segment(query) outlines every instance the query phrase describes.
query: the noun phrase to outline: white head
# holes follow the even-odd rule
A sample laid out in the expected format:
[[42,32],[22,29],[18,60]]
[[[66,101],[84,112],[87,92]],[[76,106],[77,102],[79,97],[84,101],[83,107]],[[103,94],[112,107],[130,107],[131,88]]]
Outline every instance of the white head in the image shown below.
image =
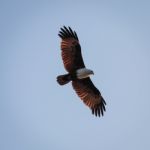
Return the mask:
[[82,69],[79,69],[76,71],[77,75],[78,80],[79,79],[86,78],[93,74],[94,76],[94,72],[92,70],[84,68],[80,68]]

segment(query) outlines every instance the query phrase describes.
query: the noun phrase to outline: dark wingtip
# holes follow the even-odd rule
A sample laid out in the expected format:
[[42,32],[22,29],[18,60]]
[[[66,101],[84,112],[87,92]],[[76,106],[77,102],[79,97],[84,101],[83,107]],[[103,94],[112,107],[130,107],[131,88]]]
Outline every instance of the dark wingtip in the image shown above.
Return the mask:
[[71,27],[68,26],[68,28],[65,26],[64,26],[61,28],[60,29],[58,36],[63,39],[72,38],[76,39],[77,41],[78,39],[78,37],[75,31],[72,30]]
[[92,112],[92,114],[96,116],[97,118],[97,116],[100,117],[100,116],[104,116],[104,111],[106,111],[105,107],[106,103],[104,99],[102,98],[101,102],[97,105],[95,107],[91,108]]
[[58,36],[61,38],[63,38],[63,37],[59,32]]

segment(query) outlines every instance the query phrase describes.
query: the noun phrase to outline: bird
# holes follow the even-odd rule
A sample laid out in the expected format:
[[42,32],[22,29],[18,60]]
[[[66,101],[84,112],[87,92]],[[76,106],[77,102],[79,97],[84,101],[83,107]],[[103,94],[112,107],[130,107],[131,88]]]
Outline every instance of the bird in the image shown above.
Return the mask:
[[106,111],[105,107],[106,103],[100,92],[95,86],[91,80],[90,77],[90,75],[94,75],[94,72],[90,69],[86,68],[83,60],[80,43],[77,35],[76,32],[71,29],[71,27],[68,27],[64,26],[62,27],[61,27],[59,32],[58,35],[61,39],[61,55],[63,62],[65,70],[66,68],[67,73],[62,75],[57,76],[57,78],[56,79],[59,85],[64,85],[70,82],[72,82],[72,86],[76,93],[86,106],[87,105],[91,110],[93,115],[97,116],[99,117],[104,115],[104,111]]

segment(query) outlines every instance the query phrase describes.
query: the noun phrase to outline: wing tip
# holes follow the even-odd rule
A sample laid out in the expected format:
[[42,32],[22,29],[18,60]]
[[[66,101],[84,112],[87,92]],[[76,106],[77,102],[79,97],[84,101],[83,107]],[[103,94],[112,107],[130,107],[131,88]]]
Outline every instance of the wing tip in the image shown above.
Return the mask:
[[105,116],[104,115],[104,113],[106,110],[105,106],[106,104],[105,100],[102,98],[100,103],[92,108],[91,107],[92,113],[92,114],[96,116],[97,117]]
[[77,41],[78,39],[78,37],[75,31],[72,30],[70,26],[68,26],[68,28],[64,25],[62,28],[61,26],[58,36],[63,39],[72,38],[76,39]]

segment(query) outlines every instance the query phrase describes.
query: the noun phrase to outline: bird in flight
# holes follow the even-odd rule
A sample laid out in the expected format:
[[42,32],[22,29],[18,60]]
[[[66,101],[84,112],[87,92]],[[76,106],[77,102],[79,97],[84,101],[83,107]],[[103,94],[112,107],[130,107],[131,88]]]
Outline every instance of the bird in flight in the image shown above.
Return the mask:
[[95,73],[91,70],[86,68],[82,57],[81,48],[78,37],[75,31],[73,31],[69,26],[68,28],[64,26],[62,27],[64,28],[60,28],[59,34],[58,34],[61,39],[61,54],[64,66],[67,72],[66,74],[57,76],[57,81],[60,85],[64,85],[70,82],[72,82],[73,89],[74,89],[76,93],[85,104],[92,110],[92,114],[93,114],[96,116],[103,116],[105,109],[106,102],[105,101],[102,96],[100,92],[95,86],[91,80],[89,76]]

